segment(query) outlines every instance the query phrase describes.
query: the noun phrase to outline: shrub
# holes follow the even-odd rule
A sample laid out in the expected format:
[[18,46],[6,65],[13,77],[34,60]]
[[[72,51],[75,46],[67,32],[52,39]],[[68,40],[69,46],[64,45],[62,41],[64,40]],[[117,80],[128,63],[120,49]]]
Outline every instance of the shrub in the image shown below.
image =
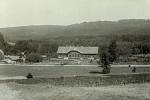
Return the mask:
[[29,78],[33,78],[33,75],[31,73],[27,73],[29,74],[26,76],[29,80]]
[[102,72],[103,74],[107,74],[110,73],[111,67],[109,66],[105,67],[104,67]]

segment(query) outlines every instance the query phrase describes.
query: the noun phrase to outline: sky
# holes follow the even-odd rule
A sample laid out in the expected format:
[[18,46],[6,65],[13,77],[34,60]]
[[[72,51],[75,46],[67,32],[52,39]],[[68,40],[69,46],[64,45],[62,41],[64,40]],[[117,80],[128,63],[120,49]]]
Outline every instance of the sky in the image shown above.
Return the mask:
[[16,26],[37,25],[67,25],[85,22],[105,20],[114,21],[121,19],[150,19],[150,0],[0,0],[0,27],[12,27]]

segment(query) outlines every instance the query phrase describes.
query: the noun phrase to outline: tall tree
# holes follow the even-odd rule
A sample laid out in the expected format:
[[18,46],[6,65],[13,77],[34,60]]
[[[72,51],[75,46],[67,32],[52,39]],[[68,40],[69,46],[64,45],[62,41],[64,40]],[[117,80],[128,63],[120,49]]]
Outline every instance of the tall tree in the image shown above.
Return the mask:
[[0,33],[0,49],[4,49],[5,47],[5,41],[3,36],[1,32]]
[[117,45],[115,40],[111,41],[111,42],[108,48],[109,58],[109,60],[112,64],[117,58]]
[[101,60],[101,64],[103,68],[103,74],[107,74],[111,72],[110,71],[111,67],[110,66],[109,55],[107,51],[103,51],[105,52],[102,52],[100,56]]

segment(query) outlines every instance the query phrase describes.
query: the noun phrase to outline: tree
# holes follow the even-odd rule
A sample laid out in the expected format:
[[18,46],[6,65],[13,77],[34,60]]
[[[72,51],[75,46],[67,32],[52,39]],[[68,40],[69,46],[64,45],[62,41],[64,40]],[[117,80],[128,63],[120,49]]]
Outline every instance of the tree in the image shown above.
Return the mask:
[[117,58],[117,46],[116,41],[113,40],[108,47],[106,46],[104,47],[103,45],[104,48],[102,50],[98,50],[101,52],[100,55],[101,62],[103,69],[103,73],[105,74],[110,73],[111,67],[110,68],[110,63],[113,63]]
[[102,67],[103,67],[103,74],[107,74],[110,73],[110,69],[111,69],[110,65],[109,56],[108,52],[102,52],[102,54],[100,55]]
[[132,54],[137,54],[135,55],[140,54],[140,49],[135,47],[133,47],[132,50]]
[[32,62],[34,63],[43,61],[42,60],[42,56],[40,54],[36,53],[29,53],[31,54],[27,55],[26,59],[26,63],[27,62],[33,63]]
[[140,42],[133,45],[135,46],[132,48],[133,52],[131,53],[136,54],[149,54],[150,52],[150,48],[149,43]]
[[4,49],[5,47],[5,41],[3,36],[1,32],[0,33],[0,49]]
[[[119,41],[117,44],[117,56],[131,56],[133,51],[133,50],[132,47],[133,49],[133,44],[129,42],[125,42]],[[138,51],[137,50],[137,52],[138,52]]]
[[117,58],[117,45],[115,40],[113,40],[110,44],[108,48],[109,58],[109,60],[112,64]]
[[16,50],[18,50],[18,52],[23,52],[27,50],[28,48],[28,41],[22,40],[18,41],[17,40],[15,47]]

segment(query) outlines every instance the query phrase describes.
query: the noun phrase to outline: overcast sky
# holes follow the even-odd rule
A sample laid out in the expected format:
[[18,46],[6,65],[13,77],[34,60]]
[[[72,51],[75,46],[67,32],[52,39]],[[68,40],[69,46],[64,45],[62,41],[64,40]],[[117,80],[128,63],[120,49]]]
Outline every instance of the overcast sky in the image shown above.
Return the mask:
[[0,0],[0,27],[7,27],[27,25],[66,25],[70,24],[79,23],[87,21],[108,20],[130,19],[150,19],[150,0]]

